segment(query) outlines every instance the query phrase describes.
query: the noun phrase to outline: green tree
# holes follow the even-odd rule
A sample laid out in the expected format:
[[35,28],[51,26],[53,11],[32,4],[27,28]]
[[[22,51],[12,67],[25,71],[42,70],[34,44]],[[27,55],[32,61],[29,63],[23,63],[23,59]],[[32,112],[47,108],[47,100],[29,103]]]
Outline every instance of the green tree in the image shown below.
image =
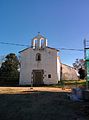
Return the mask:
[[8,54],[5,58],[5,60],[2,64],[0,70],[0,80],[4,82],[9,82],[14,83],[18,82],[19,78],[19,71],[18,71],[20,64],[18,58],[14,53],[12,53]]
[[75,63],[73,63],[73,67],[77,70],[80,76],[80,79],[84,79],[86,75],[85,70],[85,61],[82,59],[76,59]]
[[85,69],[85,61],[82,59],[76,59],[74,63],[73,62],[73,67],[76,69],[80,69],[81,68]]

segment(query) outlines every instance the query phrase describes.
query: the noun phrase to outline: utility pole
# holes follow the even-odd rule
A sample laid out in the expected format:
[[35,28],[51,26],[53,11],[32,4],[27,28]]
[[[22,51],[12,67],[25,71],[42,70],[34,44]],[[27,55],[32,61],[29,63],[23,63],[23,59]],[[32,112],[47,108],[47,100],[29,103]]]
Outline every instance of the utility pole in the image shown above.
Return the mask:
[[89,85],[89,41],[85,39],[84,40],[84,54],[85,66],[86,78],[86,88],[88,91]]

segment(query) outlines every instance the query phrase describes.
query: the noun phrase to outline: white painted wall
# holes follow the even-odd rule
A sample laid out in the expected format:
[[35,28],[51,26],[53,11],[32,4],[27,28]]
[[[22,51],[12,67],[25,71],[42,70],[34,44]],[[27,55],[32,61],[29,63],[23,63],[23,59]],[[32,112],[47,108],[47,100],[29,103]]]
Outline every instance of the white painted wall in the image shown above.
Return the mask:
[[57,74],[59,82],[60,80],[60,72],[61,74],[60,69],[60,57],[57,57]]
[[[55,49],[47,48],[38,50],[36,49],[34,50],[33,48],[29,48],[25,50],[24,49],[21,53],[20,51],[21,61],[20,77],[20,79],[19,84],[23,85],[27,84],[31,84],[32,78],[32,70],[38,70],[43,69],[44,71],[44,80],[43,78],[44,84],[57,84],[58,82],[59,79],[60,81],[60,66],[59,59],[57,57],[57,50]],[[41,54],[41,61],[36,61],[36,54],[39,53]],[[51,74],[51,78],[48,78],[48,74]]]

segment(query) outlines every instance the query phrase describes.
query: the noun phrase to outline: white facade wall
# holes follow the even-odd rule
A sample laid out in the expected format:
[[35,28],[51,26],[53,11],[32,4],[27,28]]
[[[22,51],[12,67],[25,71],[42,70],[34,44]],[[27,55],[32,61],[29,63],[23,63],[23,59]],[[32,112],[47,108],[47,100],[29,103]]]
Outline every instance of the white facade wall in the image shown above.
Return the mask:
[[[44,70],[44,78],[43,80],[44,84],[57,84],[60,79],[60,63],[58,58],[57,57],[57,50],[55,49],[48,48],[37,50],[38,49],[29,48],[25,50],[24,49],[21,53],[20,51],[21,57],[21,63],[20,76],[20,80],[19,84],[23,85],[30,84],[31,84],[32,78],[32,71],[35,70]],[[36,54],[39,53],[41,54],[41,61],[36,61]],[[48,78],[48,74],[51,74],[51,78]]]
[[60,59],[61,58],[57,57],[57,74],[59,82],[60,80],[60,72],[61,74],[60,67]]

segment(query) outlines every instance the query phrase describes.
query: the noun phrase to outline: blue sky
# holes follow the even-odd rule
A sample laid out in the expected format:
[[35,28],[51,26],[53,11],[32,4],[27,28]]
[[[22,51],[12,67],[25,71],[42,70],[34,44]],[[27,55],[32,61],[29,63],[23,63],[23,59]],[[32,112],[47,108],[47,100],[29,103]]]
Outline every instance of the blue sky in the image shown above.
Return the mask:
[[[58,48],[68,48],[83,49],[83,42],[84,38],[88,39],[89,41],[89,0],[0,0],[0,42],[5,42],[22,44],[26,44],[30,46],[32,38],[37,35],[38,31],[39,32],[46,37],[47,37],[48,41],[48,45],[51,47]],[[83,58],[83,52],[73,51],[61,51],[59,54],[63,63],[71,65],[75,60],[77,58]],[[25,48],[26,47],[16,46],[6,45],[0,44],[0,56],[3,55],[13,52],[17,54],[21,50]]]

